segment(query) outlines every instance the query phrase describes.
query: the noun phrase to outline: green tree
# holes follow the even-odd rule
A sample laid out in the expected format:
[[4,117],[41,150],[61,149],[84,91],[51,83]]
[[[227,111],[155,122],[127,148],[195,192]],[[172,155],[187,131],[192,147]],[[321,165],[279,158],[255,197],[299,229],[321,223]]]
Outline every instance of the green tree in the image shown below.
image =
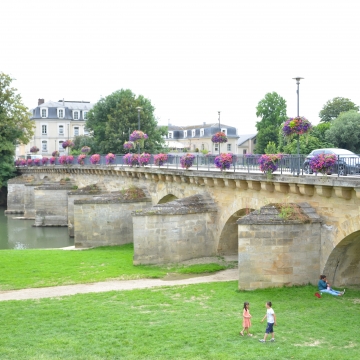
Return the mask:
[[24,106],[20,95],[15,92],[18,90],[10,86],[13,80],[10,76],[4,73],[0,73],[0,187],[5,186],[7,180],[14,176],[15,171],[14,160],[16,143],[20,142],[25,144],[29,142],[34,133],[34,127],[33,123],[30,119],[30,114],[27,107]]
[[275,143],[275,142],[270,141],[265,148],[265,154],[276,154],[277,152],[277,147]]
[[256,126],[258,131],[269,126],[279,126],[285,121],[287,117],[286,112],[287,109],[286,100],[280,96],[275,92],[267,93],[263,99],[259,102],[256,108],[256,116],[262,119],[256,123]]
[[138,130],[138,114],[137,107],[141,107],[140,116],[140,130],[146,133],[149,137],[145,142],[143,151],[149,152],[153,153],[159,151],[164,143],[162,136],[166,134],[167,127],[157,127],[157,122],[154,116],[154,108],[149,100],[140,95],[136,98],[135,94],[130,90],[121,89],[104,98],[100,99],[89,112],[86,127],[91,132],[97,148],[99,152],[104,153],[112,152],[115,153],[124,153],[123,146],[124,142],[129,140],[129,133]]
[[89,154],[93,154],[98,152],[98,148],[97,147],[94,138],[91,136],[81,135],[74,137],[74,146],[71,150],[71,154],[76,155],[80,154],[81,153],[81,149],[83,146],[87,146],[91,148]]
[[355,105],[350,99],[346,98],[338,97],[336,97],[331,100],[327,101],[327,102],[323,107],[319,114],[320,120],[322,122],[329,122],[336,119],[342,112],[346,112],[352,110],[360,111],[359,110],[359,106]]
[[[312,150],[322,148],[330,148],[334,146],[330,143],[326,142],[322,142],[318,137],[313,136],[313,134],[306,136],[300,136],[299,142],[300,154],[306,155],[310,153]],[[297,154],[297,140],[295,137],[292,141],[283,146],[281,153],[282,152],[286,154]]]
[[326,139],[337,147],[347,149],[356,153],[360,153],[360,113],[354,110],[349,111],[341,113],[337,119],[333,120],[330,128],[326,132]]
[[278,132],[278,127],[273,125],[270,125],[270,126],[260,129],[257,134],[256,141],[255,149],[255,153],[259,154],[263,154],[265,153],[265,149],[269,142],[274,142],[277,147],[279,137]]
[[284,121],[285,121],[287,117],[286,112],[286,100],[280,96],[275,92],[267,93],[264,98],[258,104],[256,108],[256,116],[262,119],[256,123],[256,125],[258,132],[257,136],[256,153],[264,153],[265,148],[270,141],[274,142],[278,147],[279,141],[279,128]]

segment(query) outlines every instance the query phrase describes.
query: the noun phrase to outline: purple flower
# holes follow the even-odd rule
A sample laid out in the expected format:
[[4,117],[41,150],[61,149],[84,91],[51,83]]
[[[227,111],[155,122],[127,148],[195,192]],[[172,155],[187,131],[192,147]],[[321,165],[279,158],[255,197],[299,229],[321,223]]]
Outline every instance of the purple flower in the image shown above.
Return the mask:
[[130,165],[130,166],[139,165],[139,155],[137,154],[133,154],[129,153],[122,157],[124,158],[125,164]]
[[312,126],[310,122],[304,117],[296,117],[294,118],[289,118],[284,124],[282,130],[285,137],[291,137],[295,135],[300,135],[308,133],[311,130]]
[[142,166],[144,166],[148,164],[151,158],[151,155],[148,153],[142,153],[139,157],[139,164]]
[[85,154],[82,154],[78,156],[77,160],[78,164],[83,165],[84,165],[84,163],[86,156]]
[[101,156],[98,154],[93,154],[90,158],[90,162],[93,164],[98,164],[100,162]]
[[115,161],[116,155],[115,155],[112,153],[108,153],[105,158],[106,158],[106,163],[107,165],[111,164]]
[[216,134],[212,136],[211,141],[214,143],[226,143],[228,140],[225,133],[223,132],[217,132]]
[[62,146],[65,150],[67,147],[71,147],[70,148],[74,146],[74,142],[70,140],[67,140],[62,143]]
[[229,169],[233,162],[234,155],[231,153],[221,153],[221,154],[215,157],[214,163],[216,167],[222,170]]
[[194,155],[190,154],[186,154],[180,158],[180,163],[182,167],[182,168],[186,168],[186,169],[190,168],[193,164],[195,157]]
[[270,173],[270,174],[277,170],[278,166],[278,162],[282,159],[282,154],[264,154],[266,155],[261,155],[261,156],[258,161],[258,162],[260,166],[260,170],[265,173]]
[[35,146],[34,146],[30,148],[30,152],[33,153],[37,153],[39,150],[39,148]]
[[168,159],[168,155],[166,154],[161,153],[154,156],[154,163],[158,166],[162,166]]
[[83,146],[81,149],[81,152],[85,154],[89,153],[91,149],[91,148],[87,146]]
[[318,173],[327,174],[331,169],[335,163],[336,161],[336,155],[334,154],[319,154],[317,155],[316,155],[311,159],[309,163],[310,169],[314,172]]

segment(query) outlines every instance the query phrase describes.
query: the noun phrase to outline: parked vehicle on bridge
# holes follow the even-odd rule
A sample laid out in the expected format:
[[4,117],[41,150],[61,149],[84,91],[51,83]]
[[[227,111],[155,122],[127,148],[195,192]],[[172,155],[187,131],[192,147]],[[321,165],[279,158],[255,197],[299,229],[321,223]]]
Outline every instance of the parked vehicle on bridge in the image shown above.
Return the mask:
[[354,153],[350,151],[345,149],[333,148],[327,148],[323,149],[317,149],[312,151],[305,159],[303,164],[303,168],[304,174],[312,174],[313,172],[310,167],[310,160],[315,156],[321,154],[330,154],[335,155],[337,159],[334,165],[328,174],[338,174],[341,176],[345,176],[349,174],[360,174],[360,157]]

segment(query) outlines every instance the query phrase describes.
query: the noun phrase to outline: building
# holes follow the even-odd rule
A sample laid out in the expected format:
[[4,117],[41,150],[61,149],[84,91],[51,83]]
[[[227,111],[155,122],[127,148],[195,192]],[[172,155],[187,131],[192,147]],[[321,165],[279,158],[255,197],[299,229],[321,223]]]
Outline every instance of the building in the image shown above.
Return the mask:
[[[202,125],[180,126],[168,125],[168,133],[165,139],[166,146],[171,150],[184,150],[194,152],[205,150],[215,154],[219,152],[219,146],[220,148],[220,152],[226,153],[227,152],[237,153],[237,141],[239,137],[235,127],[220,124],[220,128],[218,123],[210,124],[203,123]],[[220,130],[225,133],[228,139],[227,143],[218,144],[211,141],[212,136]]]
[[66,140],[73,139],[79,135],[88,135],[85,126],[88,111],[91,110],[94,104],[86,101],[70,101],[60,100],[57,102],[52,101],[46,102],[42,99],[38,99],[38,106],[30,111],[32,115],[30,119],[34,121],[35,125],[35,133],[33,138],[28,145],[18,146],[16,154],[17,157],[29,154],[31,146],[35,146],[39,148],[39,153],[45,156],[49,156],[54,151],[65,152],[61,144]]
[[240,135],[237,142],[238,150],[238,154],[254,154],[256,142],[256,138],[257,134],[248,134],[246,135]]

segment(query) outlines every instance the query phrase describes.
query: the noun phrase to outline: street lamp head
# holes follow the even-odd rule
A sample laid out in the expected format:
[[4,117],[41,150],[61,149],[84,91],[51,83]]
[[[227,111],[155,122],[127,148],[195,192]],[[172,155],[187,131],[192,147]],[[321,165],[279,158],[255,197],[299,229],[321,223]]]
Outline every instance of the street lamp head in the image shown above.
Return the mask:
[[139,113],[142,109],[143,108],[139,106],[135,108],[138,110]]
[[305,79],[301,77],[296,77],[291,79],[295,79],[297,83],[298,84],[299,84],[301,79]]

